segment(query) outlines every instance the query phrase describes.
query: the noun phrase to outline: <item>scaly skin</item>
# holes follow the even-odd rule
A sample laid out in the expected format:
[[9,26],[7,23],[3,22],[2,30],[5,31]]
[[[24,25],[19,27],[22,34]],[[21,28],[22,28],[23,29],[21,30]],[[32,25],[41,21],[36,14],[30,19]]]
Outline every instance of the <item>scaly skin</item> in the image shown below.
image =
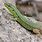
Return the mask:
[[[5,6],[10,12],[13,16],[13,17],[17,18],[16,22],[17,21],[24,27],[28,30],[30,30],[34,32],[34,33],[40,33],[39,29],[40,31],[42,29],[42,25],[38,25],[40,24],[37,22],[36,23],[32,22],[28,19],[27,18],[27,17],[22,15],[16,7],[15,3],[14,6],[12,4],[8,3],[4,3]],[[37,32],[37,31],[38,31],[39,32]]]

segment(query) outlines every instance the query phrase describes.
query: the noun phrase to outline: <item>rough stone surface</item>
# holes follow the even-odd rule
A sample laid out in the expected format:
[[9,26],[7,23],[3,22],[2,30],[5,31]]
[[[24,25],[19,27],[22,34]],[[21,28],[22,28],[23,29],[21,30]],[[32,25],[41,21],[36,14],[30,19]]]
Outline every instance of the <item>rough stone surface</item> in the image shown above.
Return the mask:
[[[8,13],[5,9],[1,9],[3,8],[3,4],[2,0],[0,0],[0,42],[42,42],[42,36],[40,37],[39,37],[35,34],[33,34],[29,31],[28,31],[25,29],[19,24],[14,20],[13,22],[12,17],[10,14],[11,13]],[[5,0],[3,0],[3,1],[4,1]]]
[[9,14],[11,13],[8,13],[5,9],[1,9],[0,12],[0,42],[42,42],[42,38],[37,36],[38,35],[33,34],[29,31],[28,31],[25,29],[19,24],[14,20],[14,22],[11,17],[13,17]]

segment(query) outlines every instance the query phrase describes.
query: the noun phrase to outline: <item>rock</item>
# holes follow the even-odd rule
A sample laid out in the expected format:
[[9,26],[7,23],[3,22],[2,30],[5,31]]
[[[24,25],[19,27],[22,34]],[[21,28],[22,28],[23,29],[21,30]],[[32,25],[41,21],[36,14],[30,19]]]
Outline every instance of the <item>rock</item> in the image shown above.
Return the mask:
[[[20,24],[15,21],[12,21],[10,17],[11,17],[10,13],[9,13],[4,9],[3,11],[3,7],[2,9],[1,7],[2,13],[0,13],[1,14],[0,17],[1,15],[0,20],[0,42],[42,42],[42,38],[38,37],[37,35],[33,34],[29,31],[28,31],[21,26]],[[42,36],[41,35],[41,37],[42,37]]]
[[[10,19],[7,18],[8,16],[11,17],[7,11],[5,10],[7,12],[1,11],[5,13],[2,13],[2,17],[0,19],[1,19],[0,22],[1,20],[0,31],[0,38],[1,36],[0,42],[39,42],[40,41],[41,42],[42,42],[42,37],[40,40],[40,37],[39,37],[34,34],[33,34],[29,31],[28,31],[25,29],[19,24],[15,21],[12,21],[10,17]],[[6,15],[6,19],[5,17]],[[7,21],[7,22],[6,23],[6,21]],[[37,40],[38,40],[38,41],[37,41]]]

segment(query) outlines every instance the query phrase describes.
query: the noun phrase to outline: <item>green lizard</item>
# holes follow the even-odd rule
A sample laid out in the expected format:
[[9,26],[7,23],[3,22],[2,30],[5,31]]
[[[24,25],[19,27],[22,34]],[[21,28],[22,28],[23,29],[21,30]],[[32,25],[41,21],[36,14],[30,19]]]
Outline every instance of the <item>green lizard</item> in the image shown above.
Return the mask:
[[16,21],[18,22],[24,27],[28,30],[30,30],[34,32],[35,33],[42,33],[42,24],[41,26],[42,22],[41,23],[37,22],[33,23],[35,22],[30,21],[29,17],[27,20],[27,17],[21,14],[19,10],[17,9],[15,4],[13,5],[9,3],[4,3],[5,7],[10,11],[11,15],[13,15],[13,17],[17,18]]

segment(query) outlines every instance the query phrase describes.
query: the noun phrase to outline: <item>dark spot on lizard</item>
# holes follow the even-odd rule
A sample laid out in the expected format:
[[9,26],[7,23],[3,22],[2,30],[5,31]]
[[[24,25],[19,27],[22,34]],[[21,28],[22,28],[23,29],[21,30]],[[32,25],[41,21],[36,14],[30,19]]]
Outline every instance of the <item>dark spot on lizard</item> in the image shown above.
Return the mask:
[[9,5],[8,5],[9,7],[11,6]]
[[13,9],[12,11],[14,11]]

